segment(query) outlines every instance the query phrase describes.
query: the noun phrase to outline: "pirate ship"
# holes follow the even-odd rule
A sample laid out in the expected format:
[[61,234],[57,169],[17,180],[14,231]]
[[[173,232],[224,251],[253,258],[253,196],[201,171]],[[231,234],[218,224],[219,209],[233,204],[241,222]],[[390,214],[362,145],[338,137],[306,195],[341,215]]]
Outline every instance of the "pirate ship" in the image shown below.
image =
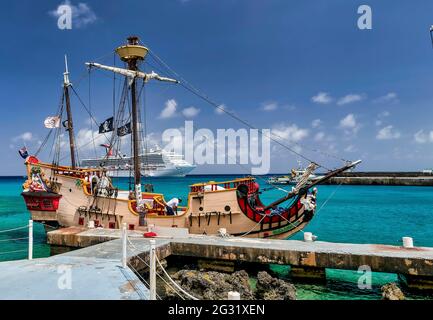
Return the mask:
[[[312,182],[307,178],[317,167],[316,163],[311,163],[295,187],[283,197],[268,205],[263,204],[260,198],[260,187],[254,177],[247,177],[221,182],[206,182],[190,186],[187,206],[179,209],[174,217],[167,214],[165,198],[163,194],[154,192],[149,188],[143,192],[140,168],[140,154],[142,147],[139,106],[139,101],[143,86],[150,81],[159,81],[174,85],[181,84],[180,80],[161,76],[153,71],[149,73],[140,70],[139,66],[144,61],[150,50],[142,44],[137,37],[129,37],[126,44],[117,48],[115,52],[126,66],[122,68],[95,63],[86,63],[90,70],[99,69],[111,72],[124,78],[124,89],[116,116],[111,121],[111,125],[104,124],[102,133],[112,132],[109,143],[111,149],[120,143],[121,137],[130,136],[132,149],[131,178],[133,182],[128,190],[121,190],[115,186],[102,161],[100,168],[83,168],[78,165],[70,95],[76,92],[69,79],[69,74],[67,66],[64,74],[61,103],[57,115],[46,120],[45,126],[56,131],[53,148],[55,156],[51,164],[38,160],[38,154],[24,157],[28,178],[24,184],[22,195],[33,220],[55,227],[86,226],[116,229],[126,223],[129,229],[148,231],[150,226],[187,229],[189,233],[214,235],[223,231],[234,236],[269,238],[286,238],[304,228],[314,216],[316,205],[316,191],[315,186],[334,176],[355,166],[360,161],[347,163],[338,169],[332,170],[319,179]],[[67,131],[69,140],[70,165],[60,165],[60,137],[62,133],[61,122]],[[130,101],[130,108],[126,107],[126,100]],[[125,112],[130,110],[130,114],[125,118]],[[210,102],[207,97],[202,97],[205,101]]]

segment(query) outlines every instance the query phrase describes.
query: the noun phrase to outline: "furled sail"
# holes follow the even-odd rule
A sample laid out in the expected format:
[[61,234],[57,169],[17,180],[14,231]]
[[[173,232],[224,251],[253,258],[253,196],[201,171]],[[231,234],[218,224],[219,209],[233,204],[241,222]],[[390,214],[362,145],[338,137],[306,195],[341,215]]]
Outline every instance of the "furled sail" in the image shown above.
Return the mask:
[[151,73],[146,73],[139,71],[132,70],[114,67],[102,65],[103,64],[93,63],[86,63],[87,66],[91,68],[94,67],[104,70],[111,71],[120,74],[129,78],[142,78],[146,83],[150,80],[156,80],[166,82],[177,83],[181,83],[177,80],[160,76],[156,73],[152,71]]

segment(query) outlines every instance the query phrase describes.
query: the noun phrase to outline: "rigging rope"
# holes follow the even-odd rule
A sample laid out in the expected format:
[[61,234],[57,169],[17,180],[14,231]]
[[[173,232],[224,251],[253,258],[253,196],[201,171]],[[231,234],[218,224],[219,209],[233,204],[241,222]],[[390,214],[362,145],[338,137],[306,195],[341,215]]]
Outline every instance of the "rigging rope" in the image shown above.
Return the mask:
[[320,212],[336,193],[342,184],[342,182],[340,182],[334,190],[333,192],[326,200],[316,212],[315,215],[316,215]]
[[[153,51],[149,50],[150,56],[154,58],[157,63],[164,67],[176,77],[180,80],[181,86],[195,95],[205,101],[211,105],[215,108],[226,114],[250,128],[258,130],[261,134],[265,136],[262,130],[257,128],[239,117],[232,112],[228,111],[219,104],[215,102],[187,81],[181,76],[168,66],[160,57],[156,55]],[[286,139],[275,133],[270,132],[272,136],[279,138],[275,139],[270,136],[268,138],[282,147],[304,159],[312,163],[315,163],[326,170],[331,171],[331,169],[310,159],[278,140],[279,139],[284,140]],[[290,142],[292,143],[305,148],[309,149],[314,152],[346,162],[347,160],[332,155],[328,153],[323,152],[317,149],[309,148],[296,142]]]
[[[88,84],[88,96],[89,102],[88,102],[90,114],[92,109],[91,100],[91,70],[89,67],[88,71],[88,75],[89,79]],[[95,155],[95,159],[97,159],[97,152],[96,148],[94,135],[93,128],[93,124],[90,118],[90,128],[92,137],[94,153]]]

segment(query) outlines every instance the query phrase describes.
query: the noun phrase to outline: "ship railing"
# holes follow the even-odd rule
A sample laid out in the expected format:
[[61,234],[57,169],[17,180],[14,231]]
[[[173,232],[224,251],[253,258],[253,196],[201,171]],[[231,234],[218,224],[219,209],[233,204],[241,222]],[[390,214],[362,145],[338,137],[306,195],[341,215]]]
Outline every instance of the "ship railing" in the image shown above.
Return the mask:
[[99,169],[94,168],[90,169],[79,168],[73,169],[71,167],[65,166],[60,166],[44,163],[38,162],[40,163],[28,164],[31,166],[38,167],[38,166],[42,168],[49,169],[60,175],[71,176],[81,178],[85,178],[86,176],[90,176],[94,175],[99,176],[103,172],[103,168]]
[[228,181],[224,181],[220,182],[210,181],[206,183],[200,183],[192,185],[190,187],[191,192],[197,193],[200,192],[210,192],[222,190],[231,190],[236,189],[239,185],[243,184],[248,186],[251,189],[254,185],[255,182],[255,178],[251,177],[246,177],[248,178],[242,178]]

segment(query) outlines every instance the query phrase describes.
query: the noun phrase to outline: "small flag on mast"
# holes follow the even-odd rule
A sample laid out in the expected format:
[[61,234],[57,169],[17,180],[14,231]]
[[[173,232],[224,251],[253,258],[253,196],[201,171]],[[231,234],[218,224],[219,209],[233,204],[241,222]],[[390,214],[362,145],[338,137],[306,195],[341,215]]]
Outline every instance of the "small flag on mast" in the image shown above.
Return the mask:
[[29,155],[26,147],[25,146],[23,147],[18,151],[20,155],[23,159],[26,159]]
[[58,116],[50,116],[52,117],[47,117],[44,122],[44,126],[49,129],[58,128],[60,127],[60,117]]
[[101,134],[113,131],[114,129],[114,117],[111,117],[104,121],[99,127],[99,133]]

